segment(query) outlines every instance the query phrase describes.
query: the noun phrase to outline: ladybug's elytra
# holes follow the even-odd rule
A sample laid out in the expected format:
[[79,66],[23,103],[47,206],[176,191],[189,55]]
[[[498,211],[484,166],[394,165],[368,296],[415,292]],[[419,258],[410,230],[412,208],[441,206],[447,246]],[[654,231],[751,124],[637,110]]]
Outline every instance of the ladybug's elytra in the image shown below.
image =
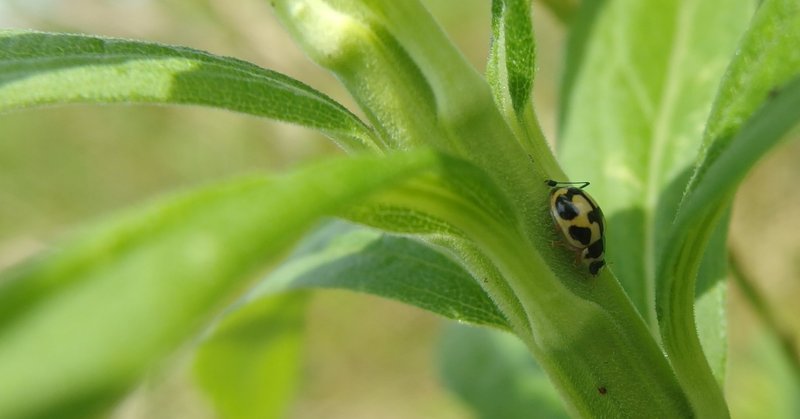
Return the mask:
[[[550,212],[556,226],[561,232],[567,245],[576,252],[580,261],[587,266],[590,274],[595,276],[605,264],[604,258],[605,240],[605,221],[601,210],[597,204],[583,189],[588,186],[590,182],[558,182],[547,179],[546,184],[552,188],[550,195]],[[569,185],[579,185],[578,187]]]

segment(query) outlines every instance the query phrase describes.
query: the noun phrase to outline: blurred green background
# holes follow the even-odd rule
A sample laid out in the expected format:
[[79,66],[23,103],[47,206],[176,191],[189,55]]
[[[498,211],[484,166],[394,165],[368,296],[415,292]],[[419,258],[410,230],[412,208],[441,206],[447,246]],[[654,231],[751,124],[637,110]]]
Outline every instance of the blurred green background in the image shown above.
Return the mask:
[[[137,202],[225,176],[255,170],[278,171],[341,152],[321,135],[305,129],[223,111],[192,107],[116,106],[73,106],[0,115],[0,270],[42,249],[80,225]],[[435,351],[442,322],[431,314],[390,301],[343,292],[318,292],[311,306],[303,385],[289,418],[470,418],[470,411],[438,382]],[[273,17],[264,0],[0,0],[0,27],[88,33],[183,45],[244,59],[302,80],[355,110],[355,105],[335,79],[305,58]],[[800,194],[794,193],[800,174],[800,143],[793,140],[762,162],[741,189],[734,208],[730,244],[742,269],[766,301],[790,342],[799,345],[800,319],[796,302],[800,295]],[[734,418],[800,417],[800,379],[771,333],[763,327],[737,286],[731,285],[729,295],[730,358],[726,388]],[[167,371],[150,378],[115,413],[116,418],[214,417],[205,402],[188,383],[189,349],[176,354]],[[535,100],[548,138],[554,138],[557,91],[566,30],[548,12],[536,5],[534,15],[538,46]],[[424,0],[475,68],[483,72],[489,41],[489,0]]]

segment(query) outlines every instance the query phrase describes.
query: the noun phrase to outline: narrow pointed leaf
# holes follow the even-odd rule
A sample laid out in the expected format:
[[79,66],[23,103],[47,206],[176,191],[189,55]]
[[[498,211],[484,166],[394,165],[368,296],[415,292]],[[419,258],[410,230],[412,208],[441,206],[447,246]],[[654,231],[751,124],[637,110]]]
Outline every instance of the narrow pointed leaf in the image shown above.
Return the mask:
[[703,169],[703,178],[687,196],[681,206],[670,241],[671,245],[666,250],[660,276],[657,305],[663,341],[677,375],[688,392],[695,395],[693,405],[698,406],[698,411],[707,406],[708,394],[705,390],[715,383],[696,333],[693,304],[695,283],[694,279],[698,272],[700,263],[697,256],[705,251],[712,238],[714,230],[723,219],[738,185],[752,166],[767,152],[780,143],[792,129],[800,125],[800,77],[785,87],[749,120],[710,164]]
[[776,96],[794,79],[800,76],[800,51],[795,47],[800,40],[800,3],[792,0],[767,0],[761,4],[738,48],[738,53],[730,63],[715,100],[714,107],[709,117],[705,132],[701,157],[705,160],[700,162],[692,180],[697,183],[703,175],[704,171],[727,147],[741,127],[757,110]]
[[192,49],[135,41],[80,35],[45,33],[29,31],[7,30],[0,32],[0,112],[31,107],[72,103],[137,103],[203,105],[286,121],[322,131],[347,150],[377,149],[378,144],[370,130],[358,118],[332,99],[304,84],[289,77],[234,58],[223,57]]
[[257,175],[236,179],[169,198],[109,220],[36,260],[4,274],[0,281],[0,417],[88,416],[108,406],[134,383],[153,364],[195,332],[246,285],[255,272],[297,238],[324,214],[331,214],[369,194],[437,167],[439,157],[427,151],[384,158],[367,157],[329,162],[275,179]]
[[778,144],[800,121],[800,54],[796,47],[800,41],[800,4],[792,0],[768,0],[761,3],[738,47],[738,51],[729,65],[707,123],[703,145],[697,165],[679,207],[659,268],[657,303],[661,333],[665,348],[681,383],[693,397],[691,402],[700,415],[707,416],[712,413],[716,398],[708,397],[707,390],[716,384],[703,354],[701,340],[707,345],[707,339],[699,339],[695,331],[708,328],[697,324],[706,321],[694,315],[695,291],[704,281],[696,276],[703,271],[698,257],[714,247],[714,232],[725,222],[727,211],[740,181],[762,156]]
[[505,120],[526,152],[552,176],[560,175],[561,170],[552,159],[552,154],[543,134],[532,105],[531,97],[535,72],[535,42],[532,25],[530,0],[493,0],[492,5],[492,39],[486,74],[496,104]]
[[495,97],[495,101],[502,106],[507,95],[510,99],[513,110],[516,114],[521,115],[524,108],[530,106],[530,97],[532,90],[534,74],[535,49],[531,19],[531,8],[530,1],[524,0],[492,0],[492,39],[487,76]]
[[379,231],[337,221],[330,223],[302,241],[294,253],[277,269],[265,277],[247,299],[256,299],[274,293],[293,289],[318,288],[337,288],[367,293],[404,302],[455,320],[507,329],[508,325],[504,317],[475,279],[457,263],[429,246],[412,239],[385,234]]

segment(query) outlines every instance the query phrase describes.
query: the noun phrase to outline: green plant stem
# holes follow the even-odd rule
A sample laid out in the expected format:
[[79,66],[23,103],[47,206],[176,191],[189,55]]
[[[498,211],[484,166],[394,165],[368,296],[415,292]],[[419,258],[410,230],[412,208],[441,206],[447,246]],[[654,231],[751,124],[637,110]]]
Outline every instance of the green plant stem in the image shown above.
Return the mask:
[[567,176],[557,161],[553,152],[546,139],[534,109],[531,105],[524,109],[520,119],[520,125],[523,132],[521,138],[523,148],[534,156],[538,156],[538,165],[535,167],[543,169],[542,176],[546,178],[554,178],[564,180],[568,180]]
[[[661,277],[663,283],[658,308],[659,322],[663,344],[680,383],[690,398],[694,414],[698,417],[729,417],[728,409],[721,389],[717,383],[703,352],[696,330],[694,315],[695,279],[702,259],[696,256],[703,254],[713,232],[713,228],[690,230],[680,225],[676,229],[688,231],[680,245],[669,249],[671,253],[666,256]],[[713,207],[704,211],[697,219],[702,221],[698,225],[716,226],[724,212],[724,208]]]
[[741,291],[744,298],[750,305],[754,312],[765,328],[777,338],[780,348],[791,367],[794,373],[795,378],[800,383],[800,360],[794,338],[790,332],[783,326],[772,309],[757,289],[750,277],[744,270],[741,265],[740,260],[737,254],[733,249],[729,249],[729,266],[731,277]]
[[[581,417],[647,410],[652,417],[684,417],[690,414],[689,405],[667,362],[642,319],[635,310],[619,284],[608,270],[584,285],[590,289],[591,299],[583,297],[564,287],[552,271],[544,269],[530,256],[535,250],[522,239],[505,238],[497,240],[495,258],[525,310],[531,329],[532,340],[523,339],[569,404],[573,413]],[[569,309],[569,314],[557,313]],[[596,299],[602,300],[603,304],[597,304]],[[512,248],[506,243],[516,243]]]
[[[527,345],[534,356],[555,384],[575,415],[582,417],[623,412],[648,411],[654,417],[685,417],[691,414],[688,401],[660,349],[610,270],[605,270],[597,277],[589,278],[585,275],[555,273],[527,237],[496,217],[464,201],[463,196],[429,182],[408,184],[404,188],[375,197],[377,202],[419,211],[450,222],[476,244],[478,249],[495,267],[512,293],[503,292],[507,288],[491,282],[482,284],[505,315],[514,331]],[[459,172],[450,172],[447,178],[458,176]],[[565,275],[571,281],[561,281]]]

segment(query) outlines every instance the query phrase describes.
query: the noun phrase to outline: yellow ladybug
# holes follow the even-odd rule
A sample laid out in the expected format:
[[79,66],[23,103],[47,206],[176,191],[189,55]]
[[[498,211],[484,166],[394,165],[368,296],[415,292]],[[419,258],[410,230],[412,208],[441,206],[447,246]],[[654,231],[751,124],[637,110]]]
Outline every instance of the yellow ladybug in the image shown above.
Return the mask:
[[[552,188],[550,195],[550,212],[556,226],[561,232],[567,245],[576,252],[580,261],[587,266],[590,274],[595,276],[605,264],[604,258],[605,238],[605,221],[601,210],[597,204],[583,189],[588,186],[590,182],[558,182],[547,179],[546,184]],[[578,187],[568,185],[579,185]]]

